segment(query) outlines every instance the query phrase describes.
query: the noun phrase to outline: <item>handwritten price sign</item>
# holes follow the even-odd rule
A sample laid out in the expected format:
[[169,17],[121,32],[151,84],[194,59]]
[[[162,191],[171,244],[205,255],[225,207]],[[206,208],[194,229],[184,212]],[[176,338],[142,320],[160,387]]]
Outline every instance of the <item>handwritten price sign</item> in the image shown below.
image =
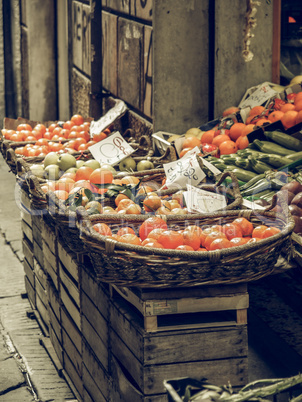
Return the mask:
[[268,83],[263,83],[260,87],[253,92],[250,96],[240,104],[240,108],[244,108],[248,107],[252,108],[255,106],[261,105],[269,99],[277,95],[277,91],[276,91],[270,87]]
[[196,157],[197,154],[200,154],[200,151],[198,147],[196,147],[188,152],[180,159],[163,165],[167,179],[165,184],[166,188],[176,184],[183,187],[188,183],[195,185],[201,182],[206,176],[202,169],[201,169]]
[[135,151],[124,139],[118,131],[105,139],[89,147],[89,149],[94,158],[102,164],[103,163],[109,164],[113,166],[117,164]]
[[184,194],[185,199],[187,207],[189,212],[196,213],[210,213],[215,211],[224,209],[227,205],[225,196],[221,194],[213,193],[194,187],[188,184],[187,186],[187,190]]

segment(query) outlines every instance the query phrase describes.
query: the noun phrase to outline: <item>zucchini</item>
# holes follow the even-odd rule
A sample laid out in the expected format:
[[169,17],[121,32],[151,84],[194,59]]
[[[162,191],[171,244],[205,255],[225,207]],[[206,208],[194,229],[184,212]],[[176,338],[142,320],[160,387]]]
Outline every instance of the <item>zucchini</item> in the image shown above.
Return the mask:
[[285,166],[289,164],[289,159],[283,156],[274,154],[265,154],[261,155],[258,155],[257,159],[261,161],[270,165],[275,168],[279,168]]
[[302,141],[289,135],[276,130],[277,131],[264,131],[264,135],[269,139],[278,144],[288,149],[298,151],[302,151]]
[[265,178],[265,174],[259,174],[261,175],[256,175],[254,178],[250,179],[247,183],[242,186],[240,186],[240,191],[243,191],[248,189],[255,185],[261,180]]
[[292,161],[297,161],[301,159],[302,159],[302,151],[298,152],[292,153],[291,154],[284,156],[287,158],[291,160]]
[[259,174],[264,173],[267,171],[272,169],[273,168],[272,166],[258,160],[253,157],[249,157],[250,161],[254,171]]
[[235,166],[231,168],[228,166],[226,170],[226,171],[230,171],[234,173],[238,180],[245,182],[247,182],[256,176],[258,175],[253,172],[249,171]]
[[253,171],[252,166],[250,160],[246,157],[247,158],[240,157],[242,158],[237,158],[234,164],[240,168],[245,169],[251,171]]
[[261,141],[256,139],[256,140],[253,141],[253,144],[262,152],[270,154],[275,154],[285,156],[293,153],[292,152],[292,151],[273,142],[267,141]]

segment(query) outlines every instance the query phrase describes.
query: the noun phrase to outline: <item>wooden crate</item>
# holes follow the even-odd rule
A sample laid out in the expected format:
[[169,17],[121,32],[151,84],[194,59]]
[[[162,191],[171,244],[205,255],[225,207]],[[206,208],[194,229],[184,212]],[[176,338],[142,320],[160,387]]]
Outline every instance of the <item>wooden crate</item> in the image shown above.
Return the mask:
[[34,264],[34,255],[33,244],[29,241],[27,237],[24,236],[22,240],[22,249],[24,257],[24,259],[26,259],[28,263],[32,268],[33,270]]
[[36,310],[44,326],[43,330],[48,334],[49,320],[48,305],[47,284],[48,280],[46,274],[35,258],[34,263],[35,282],[36,300]]
[[[89,262],[86,262],[86,264],[82,266],[81,275],[81,304],[82,326],[83,341],[93,350],[96,357],[102,367],[109,373],[109,301],[109,290],[107,285],[96,282],[91,275],[89,268]],[[85,367],[89,370],[89,366]]]
[[45,271],[49,276],[55,287],[58,292],[59,290],[59,278],[58,257],[57,240],[57,236],[55,232],[48,224],[44,222],[42,234],[42,247],[44,258],[44,267]]
[[48,305],[49,317],[50,324],[51,324],[54,331],[61,345],[62,345],[62,330],[61,307],[61,303],[59,298],[59,294],[58,292],[51,281],[49,279],[47,286]]
[[86,397],[89,401],[88,396],[94,401],[108,401],[114,399],[109,399],[110,391],[111,378],[108,373],[99,361],[93,350],[83,338],[83,385],[88,395]]
[[[209,312],[211,321],[214,312],[220,313],[221,319],[216,319],[219,326],[226,325],[247,324],[247,310],[249,301],[246,284],[219,286],[215,286],[184,288],[158,289],[146,289],[118,287],[114,285],[111,286],[111,293],[113,298],[118,294],[139,312],[143,316],[144,322],[144,329],[149,332],[176,329],[180,326],[192,328],[194,326],[208,326],[207,317]],[[188,322],[187,315],[204,312],[203,316],[199,315],[201,322]]]
[[[165,325],[165,330],[154,332],[148,332],[144,327],[144,316],[123,298],[115,296],[112,300],[110,314],[110,337],[112,356],[117,360],[127,373],[126,377],[131,380],[144,397],[158,395],[164,393],[163,380],[167,378],[177,378],[185,376],[206,377],[213,383],[225,383],[229,381],[235,386],[243,386],[247,380],[248,353],[247,332],[247,324],[239,324],[234,320],[226,320],[224,311],[212,312],[205,312],[165,315],[166,324],[171,320],[172,326]],[[182,319],[180,324],[176,325],[176,317]],[[119,380],[113,377],[113,382]]]
[[26,219],[29,215],[21,211],[21,228],[23,236],[24,238],[25,236],[32,245],[33,243],[33,239],[32,226],[29,225],[28,220],[29,219]]
[[25,288],[28,298],[29,301],[32,308],[32,309],[36,309],[36,299],[35,290],[30,281],[29,280],[27,275],[24,276],[25,284]]

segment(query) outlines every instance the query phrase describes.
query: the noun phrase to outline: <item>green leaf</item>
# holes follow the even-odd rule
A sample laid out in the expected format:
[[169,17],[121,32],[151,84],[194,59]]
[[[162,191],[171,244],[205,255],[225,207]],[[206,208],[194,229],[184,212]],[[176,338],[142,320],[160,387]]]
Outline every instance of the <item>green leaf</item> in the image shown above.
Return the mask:
[[84,192],[85,196],[87,197],[89,201],[90,201],[94,200],[94,196],[91,190],[90,190],[86,188],[85,187]]

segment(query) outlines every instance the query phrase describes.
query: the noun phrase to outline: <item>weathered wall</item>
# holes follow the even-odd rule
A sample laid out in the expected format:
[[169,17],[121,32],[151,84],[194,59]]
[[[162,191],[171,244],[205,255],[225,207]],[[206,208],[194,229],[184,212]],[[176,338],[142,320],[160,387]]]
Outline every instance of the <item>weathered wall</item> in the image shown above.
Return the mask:
[[214,116],[219,116],[226,107],[234,105],[237,106],[245,93],[246,89],[262,83],[266,81],[271,81],[272,72],[273,12],[273,2],[261,1],[261,5],[256,7],[257,11],[255,17],[257,21],[256,27],[251,31],[254,36],[251,40],[250,48],[254,55],[253,59],[249,62],[245,62],[242,56],[243,44],[243,31],[245,27],[246,2],[241,0],[220,0],[215,2],[215,62]]
[[28,45],[28,82],[29,116],[31,120],[45,121],[46,120],[55,120],[57,117],[57,95],[56,66],[55,31],[56,27],[55,22],[55,15],[54,0],[27,0],[26,3],[26,14]]

